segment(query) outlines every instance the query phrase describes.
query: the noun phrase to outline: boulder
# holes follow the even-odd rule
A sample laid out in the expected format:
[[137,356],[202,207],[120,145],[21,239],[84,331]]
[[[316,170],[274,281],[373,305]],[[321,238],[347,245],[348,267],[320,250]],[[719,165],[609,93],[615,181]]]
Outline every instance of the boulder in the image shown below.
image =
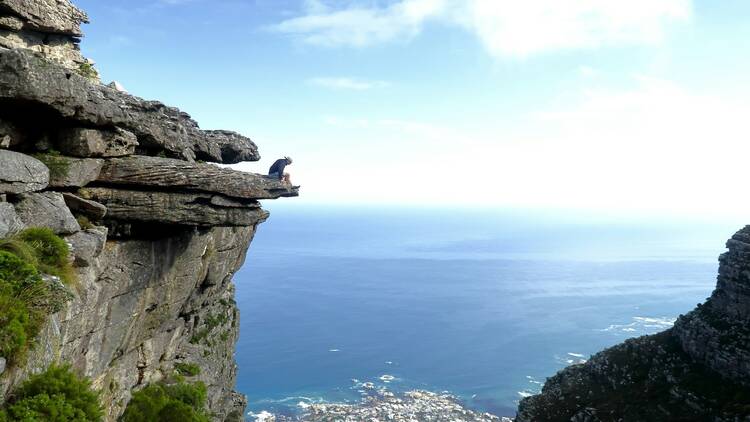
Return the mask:
[[25,226],[16,213],[12,204],[5,202],[0,202],[0,238],[6,237],[22,230]]
[[256,144],[250,139],[234,132],[223,130],[206,130],[204,132],[209,139],[217,144],[221,150],[222,162],[229,163],[236,163],[246,161],[258,161],[260,158]]
[[71,245],[72,253],[75,258],[74,265],[81,267],[87,267],[91,265],[94,259],[98,257],[102,252],[107,239],[107,227],[93,227],[95,228],[80,231],[65,238],[67,242]]
[[66,171],[61,174],[55,174],[50,178],[49,186],[56,187],[82,187],[97,179],[102,168],[103,164],[103,160],[99,159],[84,159],[64,157],[59,158],[66,160]]
[[107,219],[130,222],[148,222],[175,225],[198,226],[254,226],[267,218],[268,213],[260,208],[259,204],[252,202],[232,201],[228,198],[224,198],[224,205],[231,201],[232,206],[216,205],[211,200],[214,195],[203,193],[188,193],[143,191],[103,188],[84,188],[79,192],[86,197],[101,203],[107,207]]
[[24,224],[29,227],[48,227],[58,234],[70,234],[80,231],[80,226],[66,205],[62,194],[55,192],[45,192],[43,193],[27,193],[19,195],[15,207],[16,212]]
[[298,191],[276,179],[261,175],[222,168],[212,164],[194,163],[172,159],[142,156],[133,156],[106,160],[99,177],[96,181],[115,185],[144,186],[166,190],[179,189],[200,192],[217,193],[230,197],[250,199],[271,199],[298,196]]
[[78,214],[82,214],[91,219],[98,221],[105,217],[107,209],[104,205],[94,201],[82,198],[71,193],[64,192],[63,197],[66,204],[71,211]]
[[63,153],[77,157],[117,157],[131,155],[135,153],[135,148],[138,144],[136,136],[132,133],[119,128],[112,130],[103,130],[84,128],[72,128],[61,131],[59,135],[58,147]]
[[100,84],[96,84],[64,67],[49,62],[29,51],[21,49],[0,50],[0,100],[22,102],[26,105],[37,105],[43,109],[53,111],[60,117],[78,122],[80,126],[104,128],[120,127],[136,134],[141,148],[155,154],[162,152],[170,156],[184,159],[231,163],[246,159],[258,160],[259,155],[252,141],[237,134],[231,137],[211,135],[200,129],[195,121],[187,114],[177,109],[155,101],[147,101]]
[[41,190],[48,186],[49,180],[49,170],[42,162],[30,156],[12,151],[4,150],[0,150],[0,193],[11,193],[16,194]]
[[88,18],[86,14],[67,0],[0,0],[0,6],[4,9],[9,10],[15,15],[24,21],[24,27],[40,32],[58,34],[63,34],[78,37],[82,36],[80,25],[88,22]]

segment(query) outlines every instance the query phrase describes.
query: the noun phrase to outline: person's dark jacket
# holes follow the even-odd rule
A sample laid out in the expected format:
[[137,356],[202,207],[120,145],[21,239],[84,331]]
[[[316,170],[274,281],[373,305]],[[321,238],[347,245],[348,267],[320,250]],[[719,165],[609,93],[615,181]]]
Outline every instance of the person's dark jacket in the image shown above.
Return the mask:
[[284,170],[288,163],[286,159],[277,159],[270,168],[268,174],[270,175],[276,173],[278,173],[278,177],[280,180],[282,179],[284,174]]

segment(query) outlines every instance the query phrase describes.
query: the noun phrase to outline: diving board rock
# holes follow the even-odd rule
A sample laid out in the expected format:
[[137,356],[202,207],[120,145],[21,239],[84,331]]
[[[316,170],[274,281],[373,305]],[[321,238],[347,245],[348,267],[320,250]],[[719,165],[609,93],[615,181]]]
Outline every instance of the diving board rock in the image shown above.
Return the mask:
[[218,193],[229,197],[249,199],[271,199],[298,196],[298,190],[278,180],[261,175],[222,168],[212,164],[194,163],[181,160],[142,156],[133,156],[123,158],[107,159],[97,181],[111,185],[142,186],[167,190],[179,189],[188,191]]

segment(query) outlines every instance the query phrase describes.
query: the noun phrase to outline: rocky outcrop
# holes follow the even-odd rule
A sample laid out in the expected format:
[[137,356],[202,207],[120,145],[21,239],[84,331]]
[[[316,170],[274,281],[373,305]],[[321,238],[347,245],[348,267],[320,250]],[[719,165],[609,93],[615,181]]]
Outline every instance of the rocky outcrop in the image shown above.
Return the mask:
[[157,192],[104,188],[88,188],[81,191],[84,196],[105,205],[107,210],[107,218],[127,222],[146,222],[193,226],[253,226],[265,220],[268,214],[256,203],[241,202],[218,195],[194,193]]
[[[202,370],[196,377],[208,386],[208,405],[213,421],[241,420],[245,398],[233,390],[237,371],[233,355],[239,328],[232,276],[241,266],[258,225],[269,216],[258,201],[299,195],[296,189],[278,180],[200,162],[232,163],[259,159],[257,147],[249,138],[229,131],[203,131],[186,113],[162,103],[140,99],[85,76],[77,66],[88,63],[78,52],[79,26],[87,17],[66,0],[0,0],[0,48],[0,76],[0,149],[0,178],[0,237],[11,235],[27,227],[46,226],[63,236],[71,247],[77,284],[70,292],[73,298],[65,309],[50,316],[25,364],[6,366],[0,372],[0,405],[18,383],[55,362],[69,362],[77,372],[90,377],[101,392],[108,422],[119,418],[134,391],[174,374],[175,363],[197,364]],[[48,43],[37,49],[34,37],[43,37]]]
[[727,243],[728,251],[721,256],[717,286],[710,298],[691,312],[680,317],[672,328],[656,335],[632,339],[597,354],[584,364],[570,366],[547,380],[540,394],[521,400],[516,422],[573,421],[750,421],[750,307],[750,225],[734,235]]
[[274,199],[285,196],[296,196],[296,191],[270,178],[248,173],[242,173],[209,164],[194,163],[178,160],[153,157],[137,156],[119,159],[111,159],[106,161],[99,176],[97,181],[113,185],[134,185],[147,186],[164,190],[176,189],[200,192],[208,192],[219,193],[229,197],[251,199]]
[[40,53],[71,70],[77,70],[90,63],[81,55],[78,43],[82,35],[80,24],[88,21],[86,14],[67,1],[49,0],[0,0],[0,47],[26,49]]
[[[136,136],[140,152],[149,155],[161,154],[190,161],[199,160],[223,163],[235,163],[245,160],[259,160],[256,145],[250,140],[238,134],[217,137],[215,133],[202,131],[189,115],[177,109],[155,101],[147,101],[96,83],[61,66],[57,66],[26,50],[16,49],[0,51],[0,104],[9,109],[14,105],[20,125],[33,123],[23,120],[25,109],[35,106],[48,112],[55,120],[63,119],[66,125],[96,129],[105,132],[120,128],[132,133]],[[71,138],[67,129],[53,127],[52,133],[58,142],[64,143]],[[227,142],[234,142],[232,147],[227,146]],[[59,150],[68,148],[63,145]],[[110,136],[105,133],[102,138]]]

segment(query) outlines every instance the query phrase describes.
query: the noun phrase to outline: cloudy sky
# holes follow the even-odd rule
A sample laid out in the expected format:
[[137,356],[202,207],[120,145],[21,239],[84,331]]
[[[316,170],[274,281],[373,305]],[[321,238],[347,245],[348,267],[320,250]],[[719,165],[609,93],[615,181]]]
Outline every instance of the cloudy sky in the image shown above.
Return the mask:
[[750,213],[748,119],[750,108],[749,2],[745,0],[525,0],[95,0],[75,0],[91,17],[83,44],[84,53],[95,60],[104,80],[118,80],[134,95],[161,100],[189,112],[205,128],[233,129],[253,138],[260,146],[263,160],[241,168],[262,173],[278,156],[293,156],[293,181],[302,185],[304,202],[568,208],[696,214]]

